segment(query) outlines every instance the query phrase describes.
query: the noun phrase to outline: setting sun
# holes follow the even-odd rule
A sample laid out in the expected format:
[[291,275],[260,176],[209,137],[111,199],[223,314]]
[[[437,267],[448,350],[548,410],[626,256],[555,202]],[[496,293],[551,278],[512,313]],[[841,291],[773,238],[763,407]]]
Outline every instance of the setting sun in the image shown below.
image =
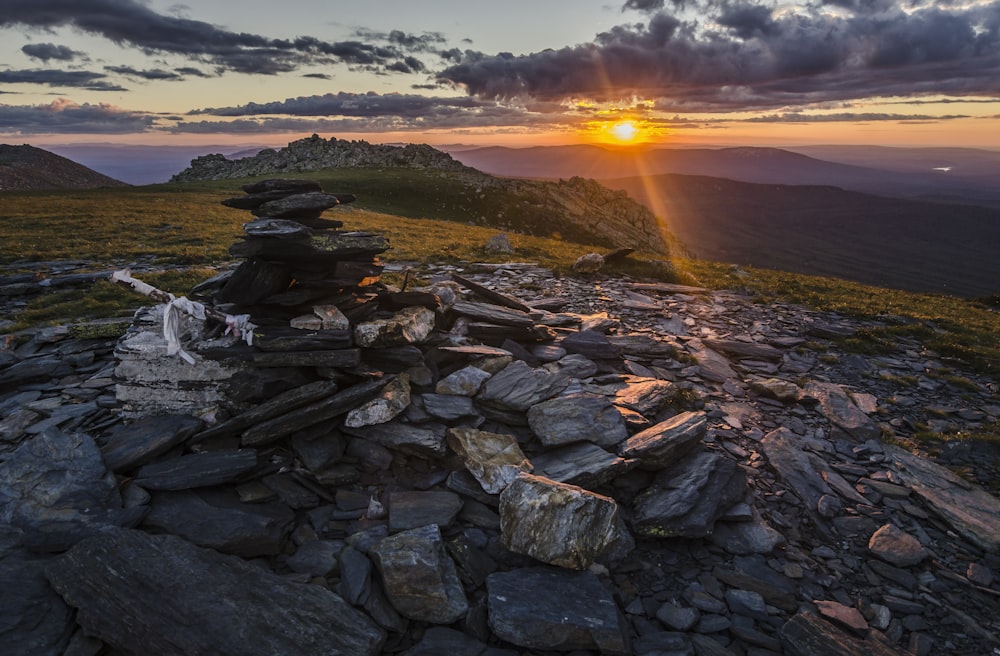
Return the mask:
[[610,132],[617,140],[625,142],[632,141],[638,135],[638,130],[634,123],[630,121],[624,121],[613,124],[610,128]]

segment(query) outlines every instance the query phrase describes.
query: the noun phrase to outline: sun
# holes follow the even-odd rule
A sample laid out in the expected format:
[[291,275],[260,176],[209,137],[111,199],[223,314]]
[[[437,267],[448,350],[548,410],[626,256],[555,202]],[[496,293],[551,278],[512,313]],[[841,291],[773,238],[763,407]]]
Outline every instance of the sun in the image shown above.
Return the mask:
[[609,129],[614,138],[622,142],[628,142],[632,141],[637,137],[639,130],[632,121],[619,121],[619,122],[612,124]]

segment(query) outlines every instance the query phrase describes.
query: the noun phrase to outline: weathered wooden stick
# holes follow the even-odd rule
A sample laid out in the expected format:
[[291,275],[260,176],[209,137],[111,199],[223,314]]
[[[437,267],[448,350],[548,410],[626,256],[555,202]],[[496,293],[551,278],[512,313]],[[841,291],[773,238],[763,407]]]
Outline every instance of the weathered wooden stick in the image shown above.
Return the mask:
[[[111,280],[119,283],[160,303],[168,304],[175,300],[174,295],[132,277],[128,269],[124,269],[113,272],[111,276]],[[228,324],[230,321],[230,316],[215,309],[203,306],[205,317],[221,323]]]

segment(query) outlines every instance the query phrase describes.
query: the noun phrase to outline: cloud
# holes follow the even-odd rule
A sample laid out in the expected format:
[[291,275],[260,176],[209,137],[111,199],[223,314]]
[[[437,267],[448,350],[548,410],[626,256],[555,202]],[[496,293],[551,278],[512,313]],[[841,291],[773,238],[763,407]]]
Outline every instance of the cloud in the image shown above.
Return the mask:
[[627,0],[622,7],[622,11],[631,10],[650,12],[662,9],[664,6],[664,0]]
[[15,84],[36,84],[57,87],[71,87],[95,91],[124,91],[128,89],[107,81],[107,76],[103,74],[89,71],[69,71],[49,69],[33,69],[31,70],[12,70],[0,71],[0,83]]
[[765,115],[744,119],[743,122],[766,123],[808,123],[831,122],[867,122],[890,121],[925,121],[929,122],[969,118],[967,115],[944,115],[940,116],[922,115],[907,115],[887,113],[877,113],[871,112],[855,113],[813,114],[795,112]]
[[184,79],[182,75],[175,71],[168,71],[161,69],[157,69],[139,70],[129,66],[105,66],[105,70],[130,78],[136,79],[153,80],[179,80]]
[[[683,9],[683,3],[650,15],[645,23],[620,25],[596,36],[592,42],[520,56],[465,51],[460,61],[437,73],[438,81],[456,86],[477,97],[506,99],[528,97],[552,100],[586,99],[613,102],[635,97],[657,99],[660,109],[683,111],[719,111],[756,110],[871,97],[940,95],[955,96],[997,96],[1000,76],[1000,2],[933,5],[916,0],[897,7],[892,0],[848,0],[836,3],[837,11],[828,11],[823,5],[809,4],[773,11],[769,3],[740,0],[691,0],[697,11]],[[650,9],[659,2],[628,2],[625,8]]]
[[307,36],[290,39],[274,39],[255,34],[229,31],[202,21],[160,14],[138,0],[5,0],[0,19],[0,27],[23,26],[49,31],[59,27],[71,27],[86,33],[102,36],[118,45],[136,48],[147,54],[169,53],[208,63],[223,71],[262,74],[274,74],[293,71],[302,66],[340,63],[376,71],[420,72],[425,66],[412,57],[413,52],[430,52],[442,37],[434,34],[415,36],[396,30],[378,36],[383,43],[366,43],[358,41],[329,42]]
[[154,127],[155,118],[143,113],[130,111],[106,104],[77,104],[62,97],[46,105],[24,106],[0,105],[0,133],[11,134],[69,134],[73,133],[106,134],[121,134],[147,131]]
[[207,115],[230,118],[237,120],[200,121],[187,120],[171,129],[177,132],[199,132],[262,133],[288,131],[330,132],[335,131],[365,132],[458,129],[511,126],[537,127],[578,122],[580,118],[568,118],[562,113],[549,112],[550,106],[529,106],[486,101],[468,97],[430,97],[410,94],[342,93],[293,98],[271,103],[251,103],[240,106],[194,110],[189,115]]
[[20,49],[27,56],[47,62],[51,60],[64,61],[71,61],[84,54],[69,47],[50,43],[39,43],[37,44],[27,44]]

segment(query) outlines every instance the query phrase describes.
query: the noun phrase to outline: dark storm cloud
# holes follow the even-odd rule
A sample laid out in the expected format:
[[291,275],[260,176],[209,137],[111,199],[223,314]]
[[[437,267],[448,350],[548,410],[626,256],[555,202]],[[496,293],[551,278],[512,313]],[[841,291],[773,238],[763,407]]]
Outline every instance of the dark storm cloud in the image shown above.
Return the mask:
[[794,112],[768,115],[744,119],[744,122],[761,123],[808,123],[831,122],[868,122],[891,121],[926,121],[930,122],[937,121],[970,118],[966,115],[946,115],[942,116],[920,115],[909,115],[885,113],[845,113],[823,114],[810,114]]
[[186,121],[171,129],[177,132],[200,132],[262,133],[284,131],[311,131],[315,132],[346,131],[361,132],[475,128],[513,126],[552,126],[553,117],[538,108],[504,104],[466,97],[440,98],[403,94],[377,94],[372,92],[365,94],[343,93],[294,98],[279,102],[245,105],[236,107],[196,110],[190,115],[209,115],[223,117],[239,117],[232,121]]
[[333,116],[368,117],[393,116],[414,119],[436,117],[470,111],[486,111],[500,107],[497,103],[468,97],[438,98],[409,94],[379,94],[372,92],[362,94],[341,92],[336,94],[291,98],[281,101],[265,103],[251,103],[234,107],[210,108],[195,110],[189,113],[229,117],[271,115],[312,116],[316,117]]
[[55,87],[70,87],[96,91],[126,91],[124,87],[108,82],[105,74],[87,71],[69,71],[49,69],[33,69],[31,70],[0,70],[0,83],[10,83],[37,84]]
[[191,77],[209,78],[213,77],[197,68],[191,67],[179,67],[174,69],[175,72],[181,75]]
[[62,134],[79,133],[102,134],[121,134],[147,131],[154,127],[155,118],[145,114],[127,111],[106,104],[77,104],[60,98],[47,105],[23,106],[0,105],[0,132],[8,134],[34,134],[57,133]]
[[150,80],[180,80],[184,78],[177,71],[168,71],[161,69],[154,69],[140,70],[127,66],[105,66],[105,70],[111,72],[131,78]]
[[640,11],[651,12],[664,8],[664,0],[627,0],[624,4],[622,8],[623,11],[631,9]]
[[[770,108],[880,96],[971,95],[999,96],[1000,89],[1000,0],[980,5],[906,4],[907,12],[889,0],[837,0],[838,12],[824,11],[822,5],[804,5],[792,11],[772,12],[770,4],[743,0],[691,0],[698,12],[684,12],[682,3],[671,3],[674,8],[652,14],[644,24],[620,25],[596,36],[593,42],[520,56],[504,53],[489,55],[466,50],[460,61],[437,74],[438,81],[463,87],[472,95],[485,98],[531,97],[552,100],[586,99],[618,101],[632,97],[658,98],[657,108],[668,111],[720,111]],[[625,8],[646,9],[651,3],[629,2]]]
[[208,63],[220,70],[247,73],[272,74],[292,71],[303,65],[340,63],[382,71],[397,70],[409,72],[423,70],[408,58],[412,52],[426,52],[440,37],[436,35],[413,36],[397,31],[385,34],[384,44],[357,42],[328,42],[308,36],[291,39],[274,39],[255,34],[228,31],[205,22],[160,14],[137,0],[5,0],[0,19],[0,27],[24,26],[45,30],[66,26],[104,37],[119,45],[137,48],[148,54],[171,53]]
[[64,61],[71,61],[82,55],[83,53],[73,50],[69,47],[50,43],[40,43],[36,44],[27,44],[20,49],[27,56],[47,62],[51,60]]

